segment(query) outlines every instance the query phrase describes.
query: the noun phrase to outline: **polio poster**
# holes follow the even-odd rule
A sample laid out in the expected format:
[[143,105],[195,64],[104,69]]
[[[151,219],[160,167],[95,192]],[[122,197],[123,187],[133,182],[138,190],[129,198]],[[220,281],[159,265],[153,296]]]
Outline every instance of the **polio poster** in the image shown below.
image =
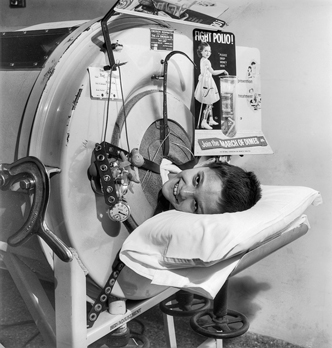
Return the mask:
[[209,31],[196,29],[193,33],[194,51],[194,61],[196,65],[194,97],[195,101],[195,156],[211,156],[245,154],[269,154],[273,153],[262,132],[261,111],[262,99],[260,77],[260,54],[257,48],[237,47],[235,43],[235,37],[232,33],[216,31]]
[[228,6],[217,0],[205,0],[201,1],[189,0],[122,0],[116,5],[115,10],[116,12],[149,18],[157,18],[164,21],[179,23],[186,25],[194,25],[195,27],[210,28],[223,28],[226,24],[224,21],[218,18],[221,14],[228,10]]

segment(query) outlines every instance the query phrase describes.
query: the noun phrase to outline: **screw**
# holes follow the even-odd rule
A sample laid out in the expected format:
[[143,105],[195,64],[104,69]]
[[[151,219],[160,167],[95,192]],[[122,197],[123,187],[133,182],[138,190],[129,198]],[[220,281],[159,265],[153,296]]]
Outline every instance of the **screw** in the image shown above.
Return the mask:
[[106,182],[111,180],[111,179],[110,175],[104,175],[103,178],[105,182],[106,180]]

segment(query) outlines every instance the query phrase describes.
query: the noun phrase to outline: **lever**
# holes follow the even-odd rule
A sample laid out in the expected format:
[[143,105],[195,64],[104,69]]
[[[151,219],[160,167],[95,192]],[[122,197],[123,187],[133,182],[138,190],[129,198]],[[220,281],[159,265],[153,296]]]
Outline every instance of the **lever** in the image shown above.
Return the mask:
[[0,164],[0,188],[7,191],[15,182],[20,182],[21,188],[25,189],[34,190],[34,197],[31,209],[27,220],[19,230],[8,239],[8,244],[15,247],[24,243],[34,235],[39,235],[62,261],[67,262],[71,261],[73,257],[72,253],[68,246],[49,229],[45,221],[45,215],[49,199],[50,191],[50,175],[62,171],[58,168],[45,167],[40,160],[35,157],[29,156],[18,160],[11,164]]

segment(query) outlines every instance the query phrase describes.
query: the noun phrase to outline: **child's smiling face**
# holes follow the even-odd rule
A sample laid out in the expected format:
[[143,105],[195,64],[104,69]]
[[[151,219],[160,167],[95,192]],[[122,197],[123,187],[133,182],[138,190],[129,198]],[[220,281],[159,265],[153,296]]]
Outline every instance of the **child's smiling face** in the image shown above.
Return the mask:
[[202,51],[202,56],[206,58],[209,58],[211,54],[211,48],[210,46],[206,46]]
[[221,180],[211,168],[207,167],[196,167],[198,168],[188,169],[183,171],[171,177],[170,180],[165,183],[162,188],[162,192],[164,196],[171,204],[175,209],[180,211],[198,214],[211,214],[220,213],[216,203],[221,196],[222,186]]

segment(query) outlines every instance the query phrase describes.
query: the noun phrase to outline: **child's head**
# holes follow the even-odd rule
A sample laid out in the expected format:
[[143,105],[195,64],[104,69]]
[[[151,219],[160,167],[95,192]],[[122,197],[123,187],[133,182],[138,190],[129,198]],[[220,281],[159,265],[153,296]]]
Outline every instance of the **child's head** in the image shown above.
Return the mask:
[[197,49],[197,53],[199,58],[202,58],[203,57],[203,53],[204,49],[209,48],[211,52],[210,46],[207,42],[201,41],[201,42]]
[[245,171],[238,167],[225,163],[219,163],[212,161],[203,166],[185,170],[173,176],[169,181],[165,183],[162,189],[163,195],[173,206],[177,210],[199,214],[211,214],[244,211],[254,206],[261,197],[261,191],[260,184],[254,173]]
[[261,189],[260,184],[256,176],[253,172],[248,172],[239,167],[224,162],[222,163],[213,162],[208,165],[216,174],[219,178],[222,184],[222,192],[216,204],[218,205],[220,212],[224,213],[229,212],[237,212],[249,209],[257,203],[261,197]]

